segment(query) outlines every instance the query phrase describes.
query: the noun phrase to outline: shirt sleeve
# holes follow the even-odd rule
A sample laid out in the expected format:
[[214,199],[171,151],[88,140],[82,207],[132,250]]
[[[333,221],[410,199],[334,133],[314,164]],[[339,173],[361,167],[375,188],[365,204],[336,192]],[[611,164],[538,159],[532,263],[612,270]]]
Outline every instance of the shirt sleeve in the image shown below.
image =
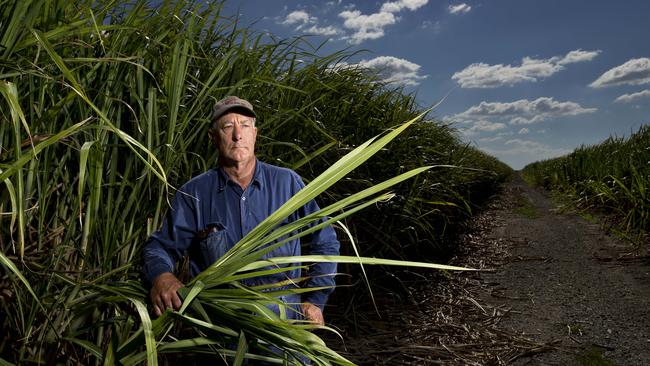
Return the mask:
[[143,252],[143,274],[146,286],[151,286],[154,279],[163,272],[173,272],[175,264],[182,257],[194,238],[197,231],[196,203],[194,198],[179,191],[173,198],[171,206],[168,210],[163,221],[162,227],[151,235],[144,247]]
[[[334,290],[337,267],[337,263],[333,262],[322,262],[310,264],[307,274],[309,277],[306,287],[326,287],[325,289],[308,292],[302,295],[302,301],[311,303],[323,309],[329,296]],[[328,225],[320,230],[306,237],[306,241],[308,241],[307,254],[312,255],[339,255],[340,244],[332,227]],[[301,215],[305,216],[321,210],[315,200],[310,200],[302,209]],[[300,188],[304,187],[304,183],[297,177]],[[317,224],[323,221],[318,221]]]

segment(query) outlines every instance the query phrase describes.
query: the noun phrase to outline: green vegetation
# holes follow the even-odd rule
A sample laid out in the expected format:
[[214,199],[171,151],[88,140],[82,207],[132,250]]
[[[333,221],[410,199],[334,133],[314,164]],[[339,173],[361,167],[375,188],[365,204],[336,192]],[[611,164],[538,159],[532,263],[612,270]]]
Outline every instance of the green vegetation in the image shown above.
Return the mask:
[[[511,173],[507,166],[460,141],[452,128],[427,119],[426,110],[415,105],[414,97],[378,82],[370,71],[343,65],[350,55],[341,53],[317,57],[317,48],[302,39],[280,40],[239,27],[236,19],[223,17],[217,2],[163,1],[154,8],[146,1],[107,1],[24,0],[0,2],[0,216],[0,363],[135,364],[145,362],[156,365],[160,353],[221,353],[238,365],[246,358],[276,359],[264,351],[273,345],[285,350],[288,358],[302,354],[321,364],[346,364],[350,363],[326,347],[307,324],[290,324],[264,309],[278,292],[240,286],[239,281],[269,262],[259,263],[264,244],[301,227],[294,224],[270,231],[306,200],[318,195],[325,214],[343,222],[355,236],[357,249],[347,246],[348,255],[359,250],[362,256],[426,260],[439,254],[438,242],[448,226],[464,218]],[[258,154],[265,161],[296,169],[310,183],[303,193],[242,240],[225,258],[184,288],[184,308],[151,321],[147,311],[147,295],[139,279],[139,254],[146,237],[159,226],[175,187],[212,166],[217,156],[207,139],[207,120],[214,100],[233,93],[252,100],[259,115]],[[336,262],[394,265],[410,263],[342,255]],[[315,256],[302,259],[306,262],[332,259]],[[445,266],[409,262],[413,265],[441,268]],[[364,208],[364,215],[346,216]],[[276,258],[278,263],[297,259]]]
[[531,219],[535,219],[535,218],[539,217],[539,213],[533,205],[530,200],[523,196],[519,196],[516,203],[517,207],[513,210],[517,213],[525,216]]
[[587,366],[615,366],[615,364],[604,357],[603,354],[604,353],[603,349],[596,347],[591,347],[577,356],[576,359],[580,365]]
[[611,137],[599,145],[591,146],[582,146],[567,156],[530,164],[521,171],[528,181],[546,188],[560,191],[571,196],[579,207],[599,210],[615,216],[620,233],[638,244],[650,228],[650,148],[650,126],[645,125],[628,138]]

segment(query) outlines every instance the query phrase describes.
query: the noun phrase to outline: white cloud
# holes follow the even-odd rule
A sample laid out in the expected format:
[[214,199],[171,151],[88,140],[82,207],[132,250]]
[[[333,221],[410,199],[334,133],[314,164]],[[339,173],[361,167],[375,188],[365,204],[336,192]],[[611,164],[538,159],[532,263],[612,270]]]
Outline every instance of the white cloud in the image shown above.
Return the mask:
[[454,14],[463,14],[468,12],[471,10],[471,6],[470,6],[465,3],[460,3],[462,4],[454,5],[449,5],[448,9],[449,13]]
[[475,122],[474,122],[472,126],[468,128],[461,128],[461,132],[467,136],[475,135],[481,132],[492,132],[500,130],[506,128],[506,124],[502,123],[498,123],[492,122],[485,120],[480,120]]
[[452,79],[458,82],[462,88],[494,88],[504,86],[511,86],[518,83],[525,82],[534,82],[548,77],[564,69],[564,65],[579,62],[590,61],[602,51],[584,51],[579,49],[567,53],[564,57],[556,56],[546,59],[536,59],[529,57],[523,57],[521,65],[517,66],[500,64],[492,65],[484,63],[475,63],[458,72],[454,73]]
[[419,84],[420,80],[424,79],[428,76],[419,74],[420,68],[421,66],[404,59],[402,59],[390,56],[381,56],[370,60],[362,60],[359,64],[359,66],[373,69],[378,71],[381,78],[386,82],[413,86]]
[[333,36],[341,33],[341,30],[333,26],[319,26],[317,17],[311,15],[307,12],[303,10],[297,10],[288,14],[280,23],[284,25],[296,25],[295,30],[305,33],[327,36]]
[[514,117],[508,122],[512,125],[525,125],[537,123],[544,121],[544,120],[548,118],[542,115],[536,115],[534,116],[520,116]]
[[495,136],[493,137],[487,137],[479,138],[478,141],[483,142],[492,142],[500,140],[504,137],[500,136]]
[[524,127],[525,128],[521,128],[518,132],[518,134],[528,134],[530,132],[529,129]]
[[308,23],[312,20],[312,18],[306,11],[301,10],[297,10],[290,13],[286,16],[285,20],[281,22],[281,24],[290,25],[299,24],[297,25],[301,26]]
[[[505,123],[493,122],[486,120],[480,120],[478,121],[470,121],[464,124],[470,124],[470,127],[455,127],[461,132],[465,135],[475,135],[482,132],[486,133],[498,131],[505,129],[508,126]],[[478,141],[494,141],[499,140],[505,137],[509,137],[515,134],[513,131],[503,131],[492,135],[492,137],[483,135]]]
[[649,98],[650,98],[650,90],[647,89],[640,92],[630,94],[626,94],[622,95],[617,98],[616,98],[614,102],[621,103],[631,103],[640,99]]
[[548,63],[543,60],[538,60],[532,59],[525,57],[522,62],[522,65],[514,67],[510,65],[491,65],[483,63],[479,63],[471,64],[463,70],[454,74],[452,79],[457,81],[462,88],[493,88],[507,85],[511,86],[526,81],[536,81],[540,78],[547,77],[559,71],[561,66]]
[[316,25],[313,25],[305,30],[307,33],[319,35],[324,36],[332,36],[340,34],[342,32],[337,28],[332,26],[320,27]]
[[476,122],[472,128],[478,131],[484,131],[491,132],[503,129],[507,127],[505,124],[501,123],[496,123],[490,122],[486,120],[481,120]]
[[338,18],[342,19],[342,24],[337,24],[325,25],[319,24],[319,19],[303,9],[291,11],[284,19],[278,19],[277,23],[289,26],[294,26],[296,31],[325,36],[333,36],[337,35],[342,39],[354,44],[358,44],[366,40],[378,39],[385,35],[385,28],[396,23],[401,19],[398,14],[404,11],[415,11],[426,5],[429,0],[405,0],[383,1],[379,11],[369,14],[364,14],[355,8],[354,3],[342,6],[342,0],[325,2],[323,6],[314,6],[310,8],[319,14],[328,18],[327,14],[333,12],[335,8],[339,8]]
[[370,39],[377,39],[384,36],[384,28],[397,22],[398,18],[393,14],[406,9],[413,11],[427,4],[429,0],[401,0],[397,1],[384,3],[379,12],[367,15],[363,14],[358,10],[346,10],[339,13],[339,17],[344,19],[343,27],[347,28],[353,32],[351,35],[346,37],[350,43],[357,44]]
[[564,102],[554,100],[552,97],[541,97],[535,100],[531,101],[524,99],[511,102],[489,102],[483,101],[479,105],[473,106],[465,111],[453,116],[452,119],[462,122],[472,122],[482,120],[490,120],[494,122],[507,122],[512,125],[530,124],[554,118],[565,116],[572,116],[596,112],[597,108],[584,108],[577,103],[568,101]]
[[416,10],[421,7],[427,4],[429,0],[402,0],[398,1],[392,2],[387,2],[382,5],[380,12],[389,12],[393,13],[398,12],[405,8],[412,11]]
[[343,27],[354,30],[354,33],[349,37],[350,43],[358,44],[365,40],[380,38],[384,36],[384,28],[395,23],[396,19],[393,13],[383,12],[367,15],[362,15],[360,11],[356,10],[351,11],[343,11],[338,15],[344,19]]
[[572,63],[590,61],[600,54],[602,52],[601,50],[591,51],[584,51],[579,49],[577,50],[571,51],[560,60],[559,59],[558,64],[563,65]]
[[650,84],[650,58],[638,58],[636,59],[631,59],[625,63],[609,70],[604,73],[596,80],[589,85],[595,88],[618,85],[633,85]]

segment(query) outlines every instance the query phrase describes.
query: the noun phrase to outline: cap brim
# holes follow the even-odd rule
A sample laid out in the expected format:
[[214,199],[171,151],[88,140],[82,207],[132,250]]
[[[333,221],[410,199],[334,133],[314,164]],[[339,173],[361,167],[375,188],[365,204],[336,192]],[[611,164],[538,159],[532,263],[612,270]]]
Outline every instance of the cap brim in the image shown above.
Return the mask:
[[212,121],[216,120],[226,114],[230,112],[244,112],[240,114],[242,114],[250,116],[256,118],[256,115],[254,111],[247,107],[242,105],[225,105],[213,113]]

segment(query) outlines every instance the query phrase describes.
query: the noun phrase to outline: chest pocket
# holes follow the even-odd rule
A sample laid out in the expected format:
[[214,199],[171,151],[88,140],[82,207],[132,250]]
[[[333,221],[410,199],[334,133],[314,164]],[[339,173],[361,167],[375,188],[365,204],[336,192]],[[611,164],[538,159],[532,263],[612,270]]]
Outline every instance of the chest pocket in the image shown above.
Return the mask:
[[225,227],[220,224],[216,224],[212,225],[209,225],[207,229],[199,235],[204,236],[199,238],[198,246],[200,257],[198,260],[201,265],[201,270],[205,269],[211,265],[224,255],[229,249],[227,242],[227,232]]

